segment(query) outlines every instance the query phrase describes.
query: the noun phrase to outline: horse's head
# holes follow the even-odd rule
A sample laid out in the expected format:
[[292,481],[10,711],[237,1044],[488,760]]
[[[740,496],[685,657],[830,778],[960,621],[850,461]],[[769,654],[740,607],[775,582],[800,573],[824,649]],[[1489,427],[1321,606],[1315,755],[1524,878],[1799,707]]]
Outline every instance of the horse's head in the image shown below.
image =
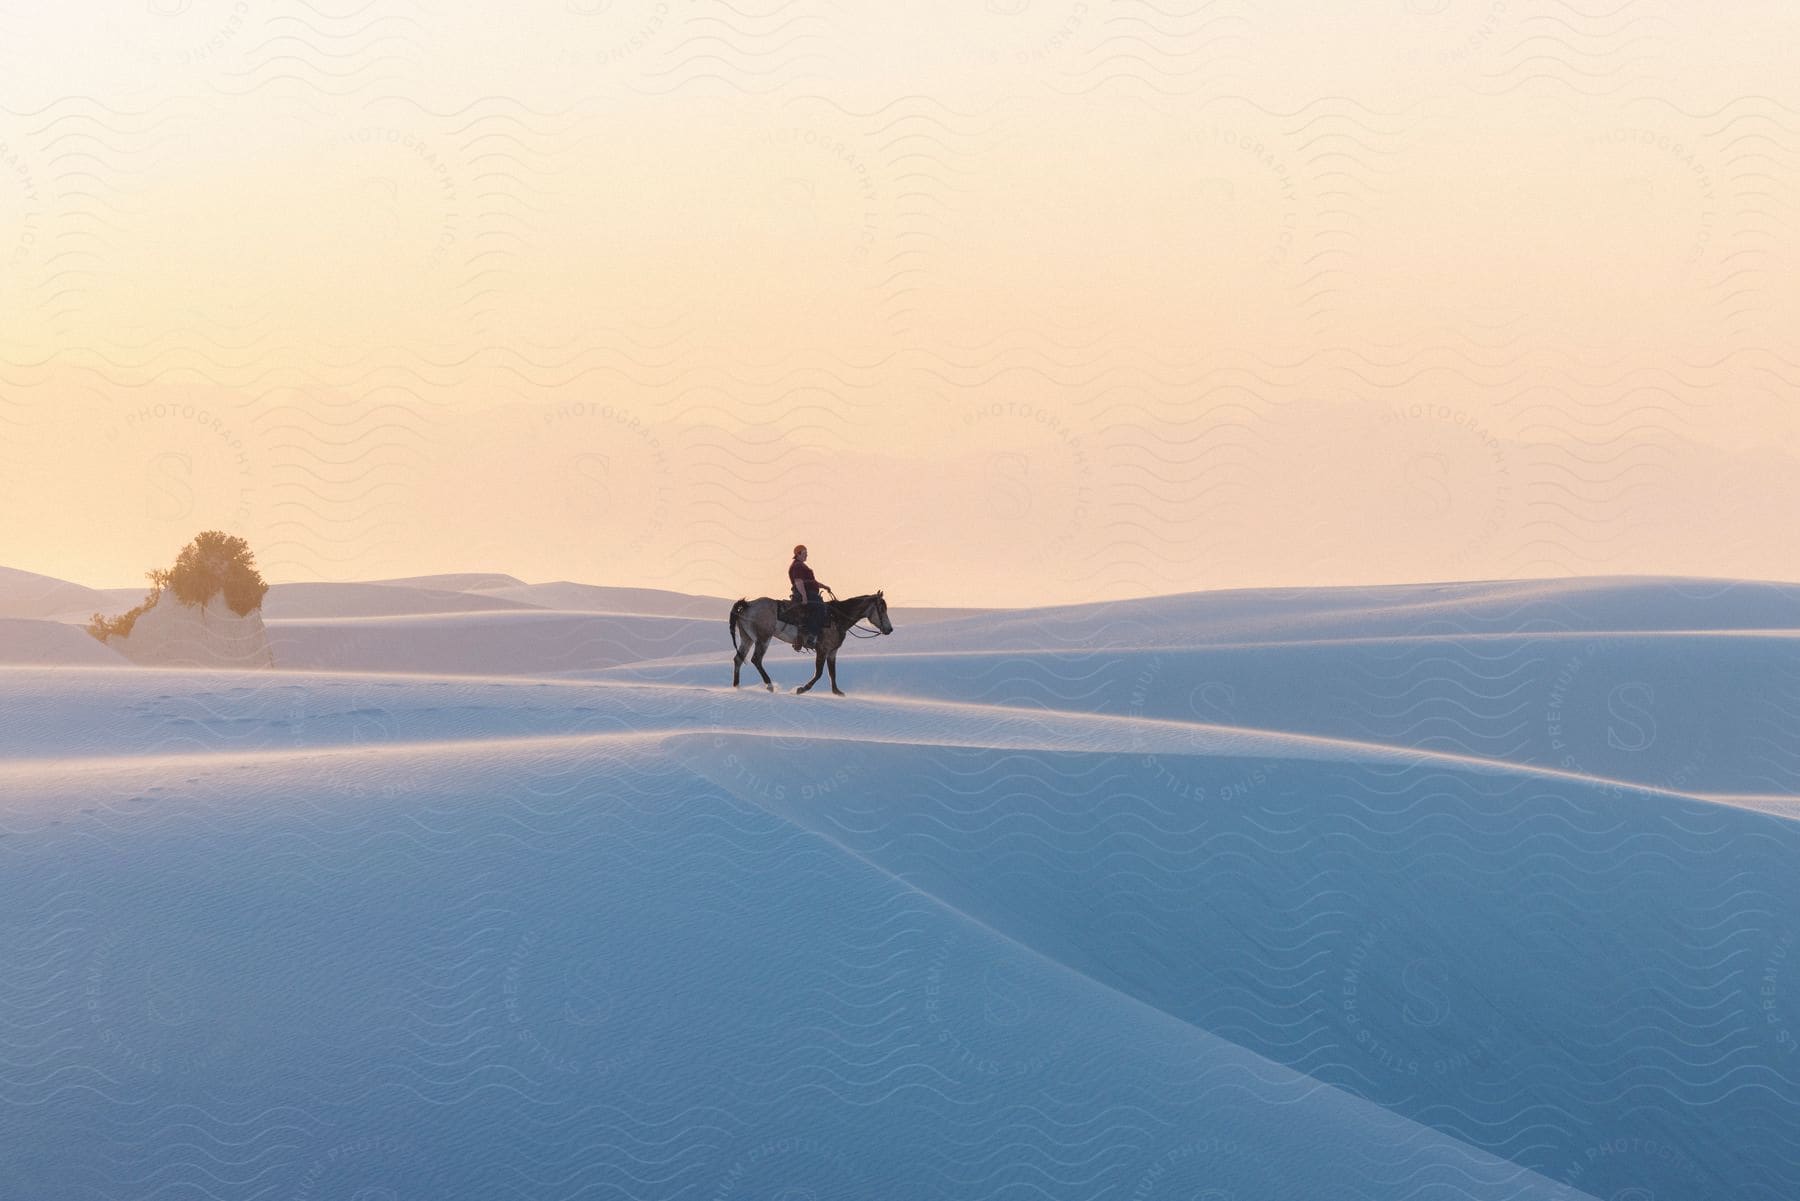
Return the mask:
[[891,634],[893,630],[883,592],[879,590],[872,597],[866,615],[872,624],[884,635]]

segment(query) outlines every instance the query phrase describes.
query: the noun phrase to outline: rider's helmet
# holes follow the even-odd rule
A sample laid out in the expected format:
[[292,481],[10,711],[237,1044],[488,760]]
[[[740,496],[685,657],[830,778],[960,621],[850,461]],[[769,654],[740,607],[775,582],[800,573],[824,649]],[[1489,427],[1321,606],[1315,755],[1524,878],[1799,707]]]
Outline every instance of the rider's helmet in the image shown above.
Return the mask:
[[805,544],[799,544],[794,547],[794,555],[797,556],[807,551]]

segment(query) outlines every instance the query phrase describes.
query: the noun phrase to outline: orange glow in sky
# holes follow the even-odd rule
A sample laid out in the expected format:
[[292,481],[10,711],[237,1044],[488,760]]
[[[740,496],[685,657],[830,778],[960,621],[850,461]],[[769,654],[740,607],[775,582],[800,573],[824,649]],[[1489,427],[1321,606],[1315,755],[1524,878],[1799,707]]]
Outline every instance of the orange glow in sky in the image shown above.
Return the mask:
[[1489,0],[1170,5],[1089,0],[933,0],[867,12],[814,3],[544,0],[508,6],[268,5],[231,0],[15,7],[0,33],[0,563],[97,585],[131,584],[205,527],[243,534],[274,581],[474,570],[735,595],[783,591],[788,548],[804,540],[823,579],[915,604],[1048,604],[1207,588],[1618,573],[1800,578],[1800,405],[1800,83],[1800,20],[1788,1],[1608,5],[1606,12]]

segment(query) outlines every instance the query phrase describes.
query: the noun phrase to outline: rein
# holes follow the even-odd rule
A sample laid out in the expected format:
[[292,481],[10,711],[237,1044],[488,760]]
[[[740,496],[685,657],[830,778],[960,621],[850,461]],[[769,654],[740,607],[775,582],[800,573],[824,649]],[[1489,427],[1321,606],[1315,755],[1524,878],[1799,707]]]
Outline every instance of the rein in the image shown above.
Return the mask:
[[[848,623],[844,628],[844,633],[848,636],[863,639],[883,636],[881,631],[876,628],[871,628],[865,632],[858,629],[859,624],[867,619],[867,606],[865,606],[865,612]],[[838,601],[833,593],[833,600],[840,604],[847,604],[850,602]]]

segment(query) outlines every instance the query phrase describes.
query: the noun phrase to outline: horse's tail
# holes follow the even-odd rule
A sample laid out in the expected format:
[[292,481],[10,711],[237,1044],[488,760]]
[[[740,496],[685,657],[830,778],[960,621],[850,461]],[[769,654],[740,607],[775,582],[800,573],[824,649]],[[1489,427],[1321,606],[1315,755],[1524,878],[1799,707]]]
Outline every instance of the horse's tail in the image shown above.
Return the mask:
[[738,650],[738,641],[737,624],[739,616],[748,606],[747,598],[741,598],[733,605],[728,618],[728,628],[731,636],[734,653]]

